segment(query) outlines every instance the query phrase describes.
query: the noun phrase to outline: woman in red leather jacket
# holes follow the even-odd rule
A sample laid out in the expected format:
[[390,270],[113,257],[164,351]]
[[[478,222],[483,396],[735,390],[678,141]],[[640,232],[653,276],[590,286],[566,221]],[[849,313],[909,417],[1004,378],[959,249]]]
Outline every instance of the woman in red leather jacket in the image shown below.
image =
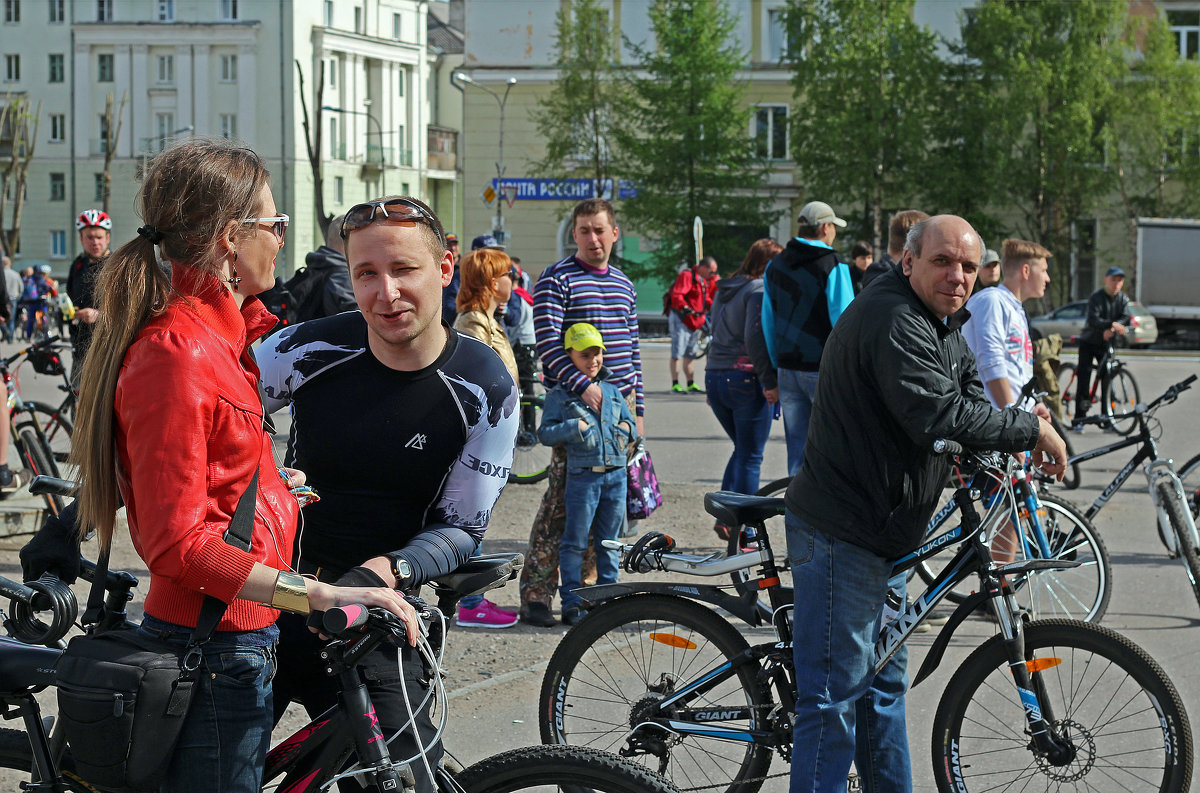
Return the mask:
[[[275,257],[283,243],[288,218],[276,210],[263,161],[254,152],[225,143],[201,141],[180,145],[157,156],[145,177],[140,197],[145,225],[107,261],[97,286],[101,314],[83,372],[75,452],[81,476],[80,525],[95,527],[103,548],[111,542],[119,499],[125,502],[131,538],[151,573],[142,630],[186,646],[207,594],[229,604],[211,640],[203,646],[204,670],[162,791],[258,791],[272,724],[271,684],[278,609],[304,612],[354,602],[386,607],[406,619],[412,636],[417,636],[414,610],[389,588],[344,588],[300,577],[289,570],[300,507],[288,488],[303,484],[303,473],[290,469],[286,483],[277,471],[271,436],[265,431],[251,344],[274,325],[275,319],[254,295],[273,285]],[[225,542],[222,536],[255,471],[259,472],[251,549],[247,553]],[[155,247],[171,265],[171,276],[156,262]]]

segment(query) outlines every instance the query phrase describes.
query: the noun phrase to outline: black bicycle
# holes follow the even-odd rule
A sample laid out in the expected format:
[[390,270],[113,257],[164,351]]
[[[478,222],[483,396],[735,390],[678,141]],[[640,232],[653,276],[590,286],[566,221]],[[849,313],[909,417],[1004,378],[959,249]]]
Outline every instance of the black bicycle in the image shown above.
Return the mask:
[[[956,609],[932,645],[912,684],[919,685],[938,667],[955,630],[974,611],[985,608],[997,622],[999,632],[972,652],[947,683],[933,722],[931,757],[938,789],[944,793],[986,790],[1185,791],[1191,781],[1192,741],[1189,721],[1174,686],[1151,657],[1122,635],[1097,625],[1064,619],[1031,621],[1019,606],[1009,582],[1041,569],[1074,567],[1067,559],[1028,559],[1006,564],[995,563],[988,540],[1019,506],[1011,485],[1015,463],[997,455],[964,455],[959,466],[972,473],[954,493],[963,524],[936,536],[894,564],[900,573],[949,548],[957,549],[932,584],[883,628],[875,647],[876,670],[881,669],[953,587],[975,575],[980,585]],[[696,576],[725,576],[737,570],[757,568],[753,584],[770,602],[766,617],[757,593],[701,584],[630,581],[578,590],[594,607],[565,637],[549,661],[539,700],[539,723],[543,742],[580,744],[619,752],[669,776],[681,789],[755,793],[769,776],[773,755],[790,761],[795,684],[791,590],[780,583],[766,520],[783,513],[783,501],[721,492],[706,495],[706,510],[726,525],[752,529],[757,547],[732,556],[676,554],[669,539],[650,537],[632,546],[616,543],[627,571],[665,570]],[[770,624],[775,639],[752,647],[717,608],[751,625]],[[978,503],[992,489],[997,494],[980,518]]]
[[[48,367],[55,363],[62,370],[62,363],[54,347],[58,338],[51,338],[36,343],[0,360],[0,377],[3,381],[8,396],[9,428],[12,442],[24,466],[36,476],[41,475],[56,477],[60,475],[58,452],[62,450],[69,454],[72,423],[44,403],[22,400],[16,371],[27,358],[39,372],[43,364]],[[62,497],[48,492],[43,497],[47,510],[56,515],[62,510],[64,503]],[[64,453],[62,461],[67,459]]]
[[[389,738],[380,731],[373,704],[354,665],[381,642],[404,642],[405,628],[396,616],[383,610],[350,606],[332,609],[319,616],[322,630],[333,638],[321,651],[329,673],[339,681],[338,704],[271,749],[266,761],[263,790],[285,790],[294,793],[327,792],[337,780],[353,776],[382,793],[413,789],[412,766],[428,762],[421,755],[394,760],[388,753]],[[9,597],[12,616],[3,623],[15,639],[0,638],[0,710],[5,719],[22,718],[24,730],[0,729],[0,767],[31,773],[31,781],[20,786],[28,791],[96,791],[76,774],[71,753],[54,721],[42,716],[35,694],[54,685],[54,668],[62,649],[29,644],[58,645],[77,620],[77,605],[71,590],[56,578],[46,577],[23,585],[0,578],[0,594]],[[674,788],[653,772],[615,756],[583,747],[534,746],[502,752],[464,769],[452,759],[429,771],[439,793],[512,793],[516,791],[593,789],[602,793],[675,793]],[[520,554],[475,557],[455,572],[431,584],[439,603],[435,609],[418,598],[409,598],[421,617],[422,634],[417,645],[423,661],[434,671],[428,696],[441,716],[438,737],[445,731],[447,715],[441,660],[445,636],[445,617],[460,597],[492,590],[515,578],[523,561]],[[107,572],[104,614],[92,629],[113,630],[132,628],[124,608],[138,579],[121,571]],[[74,492],[74,482],[39,477],[32,489],[68,495]],[[82,577],[91,581],[97,568],[84,560]],[[428,704],[425,700],[410,708],[414,713]]]
[[[1100,404],[1100,415],[1107,421],[1094,423],[1109,426],[1120,435],[1127,435],[1135,429],[1135,424],[1128,419],[1128,414],[1140,401],[1140,391],[1136,381],[1124,362],[1118,358],[1114,344],[1110,341],[1102,360],[1095,366],[1088,396],[1088,404]],[[1064,411],[1075,404],[1079,386],[1075,364],[1061,363],[1058,376]]]
[[549,464],[553,448],[541,444],[537,435],[543,409],[545,391],[538,369],[537,356],[532,346],[522,345],[514,349],[518,364],[518,371],[522,373],[519,384],[520,418],[513,460],[508,481],[520,484],[532,484],[544,480],[549,474]]

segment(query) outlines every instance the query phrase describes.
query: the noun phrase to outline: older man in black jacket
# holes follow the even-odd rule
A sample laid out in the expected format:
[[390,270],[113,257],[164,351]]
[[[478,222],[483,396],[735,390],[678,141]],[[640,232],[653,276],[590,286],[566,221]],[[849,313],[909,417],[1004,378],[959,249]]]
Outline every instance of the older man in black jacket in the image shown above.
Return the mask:
[[876,677],[873,670],[873,645],[881,627],[888,590],[904,596],[904,575],[892,577],[892,560],[917,546],[950,470],[950,461],[931,452],[933,440],[948,437],[970,447],[1017,452],[1034,448],[1035,461],[1060,477],[1066,448],[1046,420],[1016,409],[994,410],[986,400],[972,356],[959,331],[983,251],[981,239],[965,219],[939,215],[912,226],[900,268],[883,274],[843,314],[826,343],[804,464],[787,491],[787,535],[795,592],[797,701],[791,791],[844,791],[851,760],[875,791],[912,791],[903,697],[907,687],[906,652],[903,648]]

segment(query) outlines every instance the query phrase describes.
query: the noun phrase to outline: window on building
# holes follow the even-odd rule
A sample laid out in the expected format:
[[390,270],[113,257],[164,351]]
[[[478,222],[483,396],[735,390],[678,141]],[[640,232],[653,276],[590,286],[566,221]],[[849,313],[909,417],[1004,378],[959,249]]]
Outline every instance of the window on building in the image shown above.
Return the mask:
[[788,160],[787,136],[788,107],[784,105],[757,106],[755,113],[752,132],[756,142],[758,155],[769,160]]
[[102,114],[99,117],[99,140],[100,146],[107,146],[110,132],[108,119],[106,115]]
[[765,39],[766,49],[764,61],[769,62],[779,62],[788,55],[787,36],[784,15],[786,10],[782,8],[776,8],[767,10],[767,29]]
[[56,142],[64,142],[66,137],[66,131],[65,114],[49,114],[50,130],[50,134],[49,141],[53,143]]
[[65,76],[64,54],[49,54],[49,83],[59,83],[64,82]]
[[1095,219],[1079,219],[1072,224],[1072,252],[1075,268],[1075,277],[1074,290],[1076,299],[1086,299],[1096,287],[1097,227]]
[[113,10],[114,0],[96,0],[96,8],[97,10],[96,21],[101,22],[111,22],[113,19]]
[[335,204],[340,205],[344,202],[344,178],[339,176],[335,178]]
[[1166,12],[1168,24],[1177,41],[1180,58],[1194,60],[1200,57],[1200,10],[1175,10]]
[[4,0],[4,23],[16,24],[20,22],[20,0]]
[[67,238],[65,230],[56,230],[50,232],[51,236],[50,247],[50,255],[54,258],[65,258],[67,254]]
[[65,22],[65,11],[64,0],[49,0],[49,22],[55,24],[60,24]]
[[328,65],[328,78],[330,87],[337,87],[338,59],[336,58],[330,58]]
[[221,19],[227,21],[233,21],[238,19],[238,0],[220,0],[220,9]]
[[4,80],[7,82],[16,82],[20,80],[20,54],[5,54],[5,65]]
[[363,15],[363,8],[357,5],[354,9],[354,32],[360,34],[364,34]]
[[155,114],[155,126],[157,136],[154,140],[151,148],[155,150],[161,150],[165,147],[175,129],[175,118],[173,113],[169,112]]
[[157,83],[174,83],[173,55],[161,55],[156,58],[157,70]]
[[94,195],[93,200],[96,202],[103,202],[105,195],[105,183],[104,174],[102,173],[94,173]]
[[398,87],[398,95],[402,98],[405,94],[406,90],[405,86],[408,78],[406,70],[402,67],[398,71],[397,79]]
[[110,53],[99,53],[97,60],[97,82],[114,82],[114,55]]
[[340,151],[338,142],[339,138],[338,132],[339,130],[338,119],[332,116],[329,120],[329,142],[331,159],[345,159],[344,152]]
[[324,20],[324,25],[331,28],[333,27],[334,13],[334,5],[333,0],[324,0],[323,6],[324,10],[323,16]]
[[174,0],[158,0],[157,5],[157,20],[161,22],[173,22],[175,18],[175,5]]
[[66,193],[65,173],[49,173],[49,201],[65,201]]
[[394,13],[392,16],[392,35],[395,40],[402,40],[402,18],[400,14]]
[[223,82],[237,82],[237,54],[230,54],[228,55],[222,55],[220,59],[220,80]]
[[236,114],[226,113],[222,113],[219,118],[220,137],[227,139],[235,139],[237,136],[237,125]]

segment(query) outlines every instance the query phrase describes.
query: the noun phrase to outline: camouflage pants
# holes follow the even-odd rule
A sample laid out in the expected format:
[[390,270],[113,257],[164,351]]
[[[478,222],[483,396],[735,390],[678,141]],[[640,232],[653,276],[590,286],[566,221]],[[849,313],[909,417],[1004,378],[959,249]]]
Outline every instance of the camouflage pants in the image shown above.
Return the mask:
[[[565,480],[566,454],[564,446],[554,447],[549,465],[548,484],[532,526],[529,544],[520,578],[520,596],[522,605],[539,602],[551,605],[559,584],[559,548],[565,524]],[[594,583],[596,578],[594,553],[590,541],[583,557],[582,579],[585,584]],[[634,410],[634,396],[633,392],[625,397],[630,409]]]

